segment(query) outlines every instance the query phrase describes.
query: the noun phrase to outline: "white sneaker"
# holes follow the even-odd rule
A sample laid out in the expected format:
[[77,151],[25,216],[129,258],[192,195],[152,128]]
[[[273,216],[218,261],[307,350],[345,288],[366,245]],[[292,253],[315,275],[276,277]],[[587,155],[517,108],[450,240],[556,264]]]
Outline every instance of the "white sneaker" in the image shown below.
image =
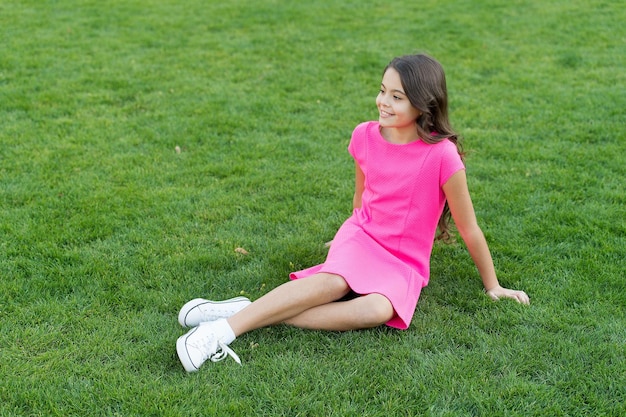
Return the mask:
[[192,329],[184,335],[178,338],[176,346],[178,356],[183,366],[187,372],[194,372],[198,370],[205,361],[209,359],[213,362],[221,361],[230,355],[237,363],[241,364],[241,361],[237,354],[229,347],[226,341],[226,335],[230,329],[228,324],[224,318],[213,322],[203,323]]
[[228,318],[241,310],[252,302],[246,297],[236,297],[222,301],[212,301],[200,298],[194,299],[186,303],[181,309],[178,316],[179,323],[184,327],[194,327],[199,325],[200,323],[214,321],[223,318]]

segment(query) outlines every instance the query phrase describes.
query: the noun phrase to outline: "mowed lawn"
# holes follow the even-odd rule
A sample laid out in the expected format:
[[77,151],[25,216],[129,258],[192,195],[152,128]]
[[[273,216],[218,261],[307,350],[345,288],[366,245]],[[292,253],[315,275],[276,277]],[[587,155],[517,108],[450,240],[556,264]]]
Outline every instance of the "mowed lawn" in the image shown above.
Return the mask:
[[[0,1],[0,416],[626,416],[626,194],[626,8],[622,2],[581,0],[529,1],[470,0],[401,2],[334,0],[291,2],[270,0],[22,1]],[[424,51],[436,57],[447,71],[452,123],[464,138],[469,184],[479,221],[487,236],[502,285],[526,290],[532,305],[489,301],[463,243],[434,246],[430,284],[423,292],[411,326],[406,332],[384,328],[342,333],[307,331],[281,326],[246,333],[231,345],[244,362],[209,363],[197,373],[186,375],[175,354],[175,341],[184,331],[177,323],[178,309],[194,297],[221,299],[244,294],[254,300],[286,280],[289,272],[323,262],[327,242],[351,211],[354,167],[346,148],[353,128],[360,122],[378,118],[374,102],[383,68],[394,56]]]

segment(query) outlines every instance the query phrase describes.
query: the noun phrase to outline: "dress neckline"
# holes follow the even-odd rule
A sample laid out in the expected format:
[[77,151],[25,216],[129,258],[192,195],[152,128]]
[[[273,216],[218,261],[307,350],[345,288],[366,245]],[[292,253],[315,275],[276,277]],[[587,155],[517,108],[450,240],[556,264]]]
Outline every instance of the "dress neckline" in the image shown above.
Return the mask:
[[402,146],[408,146],[412,145],[416,143],[423,143],[423,141],[419,137],[416,139],[410,142],[406,143],[394,143],[387,140],[382,134],[381,129],[382,129],[379,123],[379,122],[374,121],[373,123],[374,123],[376,127],[375,132],[376,130],[376,135],[378,139],[388,145],[401,147]]

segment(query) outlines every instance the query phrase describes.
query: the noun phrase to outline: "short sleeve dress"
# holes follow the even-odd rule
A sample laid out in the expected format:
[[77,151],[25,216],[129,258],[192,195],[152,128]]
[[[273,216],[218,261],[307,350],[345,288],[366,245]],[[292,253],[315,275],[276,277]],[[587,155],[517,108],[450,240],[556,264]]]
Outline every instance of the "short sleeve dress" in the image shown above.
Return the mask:
[[354,210],[352,215],[345,221],[336,234],[324,263],[307,269],[291,273],[289,279],[300,279],[322,272],[337,274],[343,277],[354,292],[360,294],[379,293],[388,298],[392,304],[396,314],[386,325],[404,330],[408,328],[414,313],[421,290],[428,284],[430,271],[430,258],[438,222],[445,204],[445,197],[442,187],[451,176],[464,167],[455,144],[447,139],[432,145],[419,140],[401,145],[390,143],[381,136],[379,122],[366,122],[357,126],[353,132],[348,149],[365,175],[365,181],[361,207]]

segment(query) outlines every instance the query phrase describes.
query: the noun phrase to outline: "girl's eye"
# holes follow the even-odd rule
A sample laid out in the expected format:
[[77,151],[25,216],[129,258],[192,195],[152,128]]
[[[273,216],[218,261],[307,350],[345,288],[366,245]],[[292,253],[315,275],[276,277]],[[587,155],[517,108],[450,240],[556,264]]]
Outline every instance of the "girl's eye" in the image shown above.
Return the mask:
[[397,101],[401,100],[401,97],[397,96],[394,95],[393,97],[395,101],[396,99]]
[[384,90],[382,89],[380,89],[379,92],[379,94],[384,94]]

